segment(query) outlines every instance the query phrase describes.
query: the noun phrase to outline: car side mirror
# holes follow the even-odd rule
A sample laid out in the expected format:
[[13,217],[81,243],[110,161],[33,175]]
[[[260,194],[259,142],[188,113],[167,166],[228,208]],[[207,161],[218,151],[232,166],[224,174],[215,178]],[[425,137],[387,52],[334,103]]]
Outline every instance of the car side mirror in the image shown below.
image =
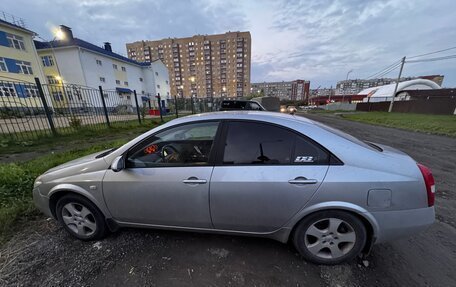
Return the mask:
[[111,166],[112,171],[117,172],[118,172],[124,169],[125,167],[125,161],[123,156],[119,156],[115,158],[112,163]]

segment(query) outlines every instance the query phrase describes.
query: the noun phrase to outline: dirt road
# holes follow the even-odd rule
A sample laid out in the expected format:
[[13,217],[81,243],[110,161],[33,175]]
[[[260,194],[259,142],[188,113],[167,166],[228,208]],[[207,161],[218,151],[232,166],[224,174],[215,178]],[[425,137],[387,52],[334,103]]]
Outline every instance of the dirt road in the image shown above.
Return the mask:
[[438,220],[430,229],[416,237],[376,246],[368,259],[368,267],[357,262],[331,267],[314,265],[302,261],[291,246],[264,239],[176,232],[165,231],[125,229],[99,242],[81,242],[71,238],[51,220],[40,218],[30,222],[0,251],[0,286],[7,286],[224,286],[456,286],[456,230],[455,226],[456,202],[456,139],[374,126],[348,121],[330,116],[309,115],[309,117],[343,130],[363,139],[393,146],[402,150],[432,169],[436,177],[438,194],[436,204]]

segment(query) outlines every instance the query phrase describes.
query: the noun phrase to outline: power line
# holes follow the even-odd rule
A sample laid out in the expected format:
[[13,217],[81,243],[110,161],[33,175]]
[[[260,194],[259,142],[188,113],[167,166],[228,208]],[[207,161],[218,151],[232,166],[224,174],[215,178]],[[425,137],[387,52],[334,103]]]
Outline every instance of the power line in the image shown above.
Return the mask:
[[374,77],[379,78],[380,78],[388,74],[394,70],[396,70],[401,64],[402,63],[398,63],[398,64],[394,66],[387,70],[386,70],[380,74],[379,74]]
[[452,47],[441,50],[436,51],[423,54],[409,57],[407,58],[409,59],[425,56],[438,53],[443,52],[454,49],[456,49],[456,45],[455,47]]
[[392,68],[396,68],[400,65],[401,61],[402,60],[397,61],[381,70],[380,71],[373,74],[365,78],[367,79],[372,78],[380,74],[381,74],[387,70],[391,69]]
[[423,59],[419,60],[406,61],[406,63],[413,63],[424,62],[428,62],[444,60],[449,59],[456,58],[456,53],[455,55],[451,55],[439,57]]

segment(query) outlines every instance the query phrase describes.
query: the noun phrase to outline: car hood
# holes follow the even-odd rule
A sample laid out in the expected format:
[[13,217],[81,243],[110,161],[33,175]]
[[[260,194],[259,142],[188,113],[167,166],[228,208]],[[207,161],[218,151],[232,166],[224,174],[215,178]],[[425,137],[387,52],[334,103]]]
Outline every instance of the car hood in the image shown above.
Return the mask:
[[43,174],[46,174],[51,173],[55,171],[65,169],[71,167],[80,165],[86,163],[88,163],[97,159],[96,157],[100,154],[107,152],[110,149],[103,151],[84,156],[76,159],[57,166],[53,168],[50,169]]

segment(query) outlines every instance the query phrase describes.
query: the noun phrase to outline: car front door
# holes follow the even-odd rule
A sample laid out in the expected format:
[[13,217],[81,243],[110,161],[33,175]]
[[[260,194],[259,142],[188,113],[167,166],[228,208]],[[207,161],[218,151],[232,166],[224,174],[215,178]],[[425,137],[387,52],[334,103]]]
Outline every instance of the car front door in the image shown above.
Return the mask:
[[283,127],[259,122],[233,121],[228,123],[222,138],[225,144],[220,150],[218,158],[219,164],[215,166],[211,179],[210,194],[210,204],[212,220],[215,228],[220,229],[254,232],[271,232],[281,227],[308,202],[323,181],[329,166],[329,153],[314,142],[307,138]]
[[115,219],[123,222],[158,225],[206,228],[212,228],[209,210],[209,183],[213,168],[211,157],[219,122],[196,122],[169,128],[146,139],[131,148],[125,156],[126,168],[118,172],[108,170],[103,180],[103,192],[106,203],[111,213]]

